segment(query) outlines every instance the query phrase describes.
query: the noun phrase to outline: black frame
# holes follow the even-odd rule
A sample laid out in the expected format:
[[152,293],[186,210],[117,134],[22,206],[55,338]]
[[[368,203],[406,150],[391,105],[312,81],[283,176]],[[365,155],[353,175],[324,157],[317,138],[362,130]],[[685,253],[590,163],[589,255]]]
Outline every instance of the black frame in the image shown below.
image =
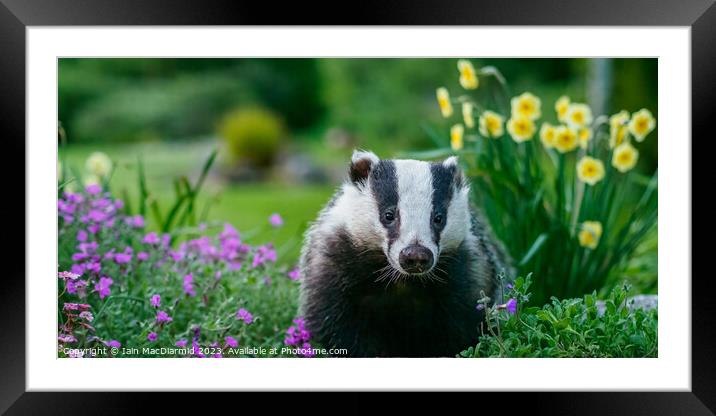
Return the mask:
[[[245,2],[220,0],[199,2],[168,0],[140,1],[0,0],[0,116],[7,154],[20,165],[15,169],[25,169],[24,160],[15,155],[25,154],[25,26],[62,25],[199,25],[316,24],[426,25],[593,25],[691,26],[692,90],[692,135],[711,139],[714,135],[707,128],[716,103],[716,90],[712,74],[716,74],[716,7],[713,0],[680,1],[674,0],[602,0],[576,1],[542,0],[436,1],[385,0],[381,2],[340,3],[340,8],[326,10],[321,16],[307,2]],[[183,405],[185,398],[151,398],[137,393],[25,393],[25,309],[24,262],[25,236],[22,246],[14,235],[24,235],[24,224],[11,219],[26,218],[25,206],[11,203],[25,195],[26,184],[7,175],[6,194],[13,196],[2,207],[3,215],[16,230],[8,231],[10,253],[6,257],[0,304],[3,328],[0,332],[0,410],[14,414],[57,413],[65,414],[114,413],[141,410],[166,413],[168,402]],[[527,394],[499,393],[493,398],[470,396],[467,403],[472,412],[485,411],[482,402],[502,403],[502,411],[559,414],[623,414],[636,415],[671,414],[708,415],[716,408],[716,344],[714,335],[716,308],[710,298],[714,288],[713,279],[708,273],[697,275],[692,280],[692,391],[679,393],[544,393],[542,398]],[[423,405],[424,395],[417,402],[415,398],[381,403],[381,410],[408,410],[409,406]],[[360,407],[364,400],[352,396],[331,410],[337,412]],[[307,410],[320,409],[317,399],[304,397],[299,400],[307,404]],[[232,396],[233,406],[247,409],[247,398]],[[706,250],[702,246],[692,245],[693,252]]]

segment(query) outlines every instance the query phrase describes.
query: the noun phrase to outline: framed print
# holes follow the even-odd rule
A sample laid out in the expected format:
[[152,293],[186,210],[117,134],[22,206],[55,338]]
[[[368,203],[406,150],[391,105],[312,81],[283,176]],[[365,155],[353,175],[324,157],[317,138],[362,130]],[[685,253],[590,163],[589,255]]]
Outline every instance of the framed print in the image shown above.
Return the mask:
[[341,15],[326,23],[350,26],[289,26],[293,5],[266,21],[262,5],[238,6],[235,21],[224,8],[177,3],[168,14],[160,3],[139,6],[3,1],[3,116],[11,154],[25,153],[25,186],[8,174],[8,203],[24,195],[25,211],[6,218],[25,218],[24,263],[8,255],[11,272],[4,288],[3,409],[24,414],[51,406],[61,412],[87,412],[101,396],[62,396],[63,392],[103,392],[127,411],[126,397],[141,391],[387,391],[541,392],[552,397],[525,402],[526,411],[709,414],[714,409],[711,280],[692,270],[692,170],[692,138],[705,129],[713,101],[712,74],[715,9],[712,2],[570,3],[498,2],[410,7],[396,3],[376,6],[374,17],[355,27],[354,16]]

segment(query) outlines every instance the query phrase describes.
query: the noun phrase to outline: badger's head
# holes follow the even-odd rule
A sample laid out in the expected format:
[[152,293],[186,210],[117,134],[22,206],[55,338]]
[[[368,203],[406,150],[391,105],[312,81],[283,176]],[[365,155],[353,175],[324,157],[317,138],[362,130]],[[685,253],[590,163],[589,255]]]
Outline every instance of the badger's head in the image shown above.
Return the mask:
[[468,200],[469,191],[455,157],[451,157],[441,162],[434,163],[412,160],[381,160],[372,152],[354,151],[350,166],[350,182],[344,186],[344,196],[339,207],[349,232],[362,246],[383,251],[392,269],[402,275],[423,275],[432,271],[441,254],[457,248],[468,235],[471,221]]

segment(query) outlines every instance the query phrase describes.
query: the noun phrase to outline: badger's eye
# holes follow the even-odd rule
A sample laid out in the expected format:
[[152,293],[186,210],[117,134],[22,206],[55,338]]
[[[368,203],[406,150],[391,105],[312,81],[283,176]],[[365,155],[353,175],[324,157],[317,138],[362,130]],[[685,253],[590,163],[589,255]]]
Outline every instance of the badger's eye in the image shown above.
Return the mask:
[[395,214],[391,211],[387,211],[383,214],[385,222],[391,222],[395,220]]
[[441,214],[436,214],[433,219],[433,222],[438,225],[442,224],[443,220],[443,218]]

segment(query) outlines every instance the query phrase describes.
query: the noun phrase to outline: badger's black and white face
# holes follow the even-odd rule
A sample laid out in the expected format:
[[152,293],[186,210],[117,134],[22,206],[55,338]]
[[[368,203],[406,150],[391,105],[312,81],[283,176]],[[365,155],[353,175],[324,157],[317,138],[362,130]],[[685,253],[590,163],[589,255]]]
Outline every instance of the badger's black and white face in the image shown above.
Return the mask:
[[458,247],[468,236],[471,222],[468,201],[468,188],[464,183],[456,158],[452,157],[442,162],[433,163],[413,160],[381,160],[371,152],[356,151],[353,155],[350,168],[351,182],[344,185],[340,196],[335,202],[326,221],[339,222],[359,244],[367,249],[381,248],[393,269],[403,274],[421,275],[432,271],[440,255]]

